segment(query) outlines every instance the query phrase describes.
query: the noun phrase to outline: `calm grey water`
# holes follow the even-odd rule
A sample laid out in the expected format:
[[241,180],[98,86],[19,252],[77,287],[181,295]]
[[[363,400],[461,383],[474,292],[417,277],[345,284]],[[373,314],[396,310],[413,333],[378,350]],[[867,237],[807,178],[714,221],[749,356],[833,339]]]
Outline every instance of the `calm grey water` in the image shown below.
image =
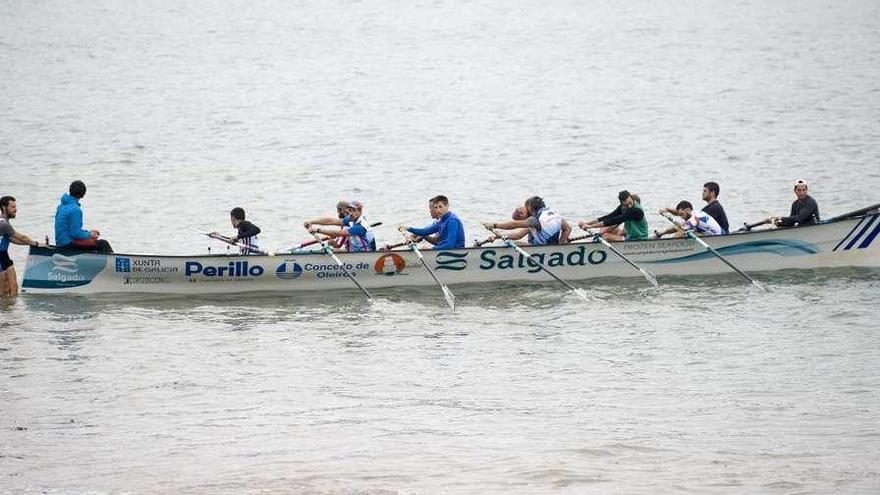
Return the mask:
[[[304,239],[302,220],[330,213],[337,199],[362,199],[382,241],[396,241],[395,224],[427,221],[425,199],[445,192],[466,222],[469,238],[482,237],[478,222],[505,217],[527,195],[537,194],[574,220],[610,211],[620,188],[639,192],[651,211],[687,198],[696,204],[703,181],[718,180],[732,225],[788,210],[793,179],[808,179],[825,217],[880,201],[880,4],[872,1],[613,2],[393,1],[297,2],[1,2],[0,11],[0,193],[18,197],[18,229],[40,237],[51,233],[55,203],[73,178],[87,182],[86,224],[100,229],[119,252],[203,253],[208,245],[193,229],[228,229],[228,210],[240,204],[264,231],[263,244],[276,249]],[[436,289],[380,291],[378,304],[365,306],[356,292],[211,298],[24,297],[0,307],[0,493],[877,493],[880,489],[880,340],[877,335],[880,272],[856,269],[758,275],[772,292],[759,294],[734,277],[661,279],[661,292],[648,291],[643,281],[599,281],[587,286],[597,301],[588,305],[550,284],[455,287],[459,309],[450,314]],[[25,251],[11,250],[22,274]]]

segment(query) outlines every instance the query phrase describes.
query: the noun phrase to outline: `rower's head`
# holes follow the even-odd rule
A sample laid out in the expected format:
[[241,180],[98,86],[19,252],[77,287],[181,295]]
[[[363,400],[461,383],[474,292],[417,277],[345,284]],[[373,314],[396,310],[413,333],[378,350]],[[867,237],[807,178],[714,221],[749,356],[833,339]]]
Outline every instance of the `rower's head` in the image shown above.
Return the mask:
[[347,214],[350,218],[354,220],[358,220],[361,216],[363,212],[363,203],[357,200],[353,200],[348,202],[347,209]]
[[692,215],[693,209],[693,205],[689,201],[683,200],[678,203],[676,207],[677,213],[681,218],[685,219],[689,219]]
[[525,206],[518,206],[512,214],[512,219],[519,221],[526,220],[529,216],[529,215]]
[[69,187],[69,195],[77,199],[81,199],[85,196],[86,192],[86,186],[81,180],[76,180],[71,183]]
[[13,219],[16,217],[17,209],[16,201],[14,197],[10,196],[3,196],[0,200],[0,212],[4,218],[9,219]]
[[239,207],[236,207],[231,210],[230,214],[232,226],[237,228],[245,219],[245,212],[243,208]]
[[431,218],[439,219],[443,217],[449,210],[449,201],[447,197],[443,195],[437,195],[429,200],[429,210]]
[[533,216],[537,214],[540,210],[546,208],[545,200],[538,196],[534,196],[527,199],[524,204],[524,207],[529,216]]
[[336,203],[337,214],[340,219],[346,218],[344,217],[347,216],[347,213],[349,202],[347,201],[340,201]]
[[620,203],[623,207],[627,208],[631,208],[634,206],[635,202],[631,193],[627,190],[619,191],[618,198]]
[[718,183],[711,181],[703,184],[702,199],[703,201],[710,202],[715,201],[720,194],[720,187]]
[[801,180],[797,180],[794,186],[794,191],[796,196],[799,200],[803,200],[808,194],[808,185],[805,181]]

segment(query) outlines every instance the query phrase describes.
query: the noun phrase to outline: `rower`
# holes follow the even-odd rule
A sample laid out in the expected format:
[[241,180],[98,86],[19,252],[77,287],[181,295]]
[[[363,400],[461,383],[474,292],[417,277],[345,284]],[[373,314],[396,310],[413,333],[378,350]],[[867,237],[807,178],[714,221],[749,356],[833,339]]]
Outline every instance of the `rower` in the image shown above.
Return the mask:
[[[239,207],[235,207],[230,212],[230,220],[233,227],[237,229],[237,234],[228,239],[233,244],[239,244],[240,254],[244,255],[259,254],[260,250],[258,240],[258,236],[261,232],[260,228],[246,219],[245,209]],[[218,237],[221,235],[217,232],[212,232],[211,236]]]
[[794,192],[797,199],[792,203],[791,207],[790,216],[786,217],[774,216],[767,220],[780,227],[785,227],[811,225],[819,223],[820,217],[818,206],[814,198],[808,194],[808,184],[802,180],[798,180],[794,185]]
[[[640,201],[636,201],[637,196],[625,190],[618,193],[619,206],[610,213],[593,220],[580,222],[579,226],[584,230],[596,228],[602,229],[601,234],[603,238],[610,241],[643,240],[648,238],[648,227],[643,208]],[[619,229],[622,224],[623,229]]]
[[693,212],[693,207],[690,202],[683,200],[678,203],[675,209],[667,208],[660,208],[659,213],[664,216],[668,214],[674,215],[673,222],[675,225],[663,231],[657,232],[657,237],[676,232],[675,237],[685,237],[688,230],[693,230],[699,235],[720,235],[724,233],[722,228],[715,218],[704,211],[697,213]]
[[83,225],[83,215],[80,202],[86,193],[86,186],[80,179],[70,183],[69,192],[61,197],[60,203],[56,210],[55,221],[55,240],[58,248],[67,249],[74,249],[104,253],[112,253],[113,251],[108,241],[99,238],[101,233],[97,230],[84,230]]
[[346,216],[342,219],[326,217],[305,221],[304,226],[312,233],[324,234],[333,238],[345,237],[345,249],[353,252],[376,251],[376,246],[374,234],[363,221],[363,203],[355,200],[347,203],[346,210]]
[[[488,229],[498,229],[510,231],[504,236],[512,240],[518,240],[528,236],[528,244],[535,245],[551,245],[568,243],[571,228],[568,222],[560,215],[547,207],[545,201],[540,197],[534,196],[527,199],[522,207],[522,210],[518,209],[514,211],[512,220],[501,222],[486,222],[482,224]],[[526,215],[523,219],[523,209]]]
[[717,199],[720,194],[720,187],[718,183],[710,181],[703,185],[702,198],[707,203],[702,210],[716,220],[722,229],[724,234],[729,234],[729,223],[724,208]]
[[403,226],[397,227],[400,232],[407,232],[406,237],[408,241],[414,241],[416,236],[433,245],[433,249],[461,249],[465,247],[465,234],[463,224],[458,216],[450,211],[448,198],[442,194],[429,199],[429,214],[434,220],[430,225],[420,228]]
[[11,259],[8,253],[9,243],[38,247],[39,243],[23,233],[15,231],[11,224],[11,220],[15,218],[17,213],[17,206],[15,198],[11,196],[3,196],[0,200],[0,297],[4,296],[15,297],[18,293],[18,287],[17,276]]

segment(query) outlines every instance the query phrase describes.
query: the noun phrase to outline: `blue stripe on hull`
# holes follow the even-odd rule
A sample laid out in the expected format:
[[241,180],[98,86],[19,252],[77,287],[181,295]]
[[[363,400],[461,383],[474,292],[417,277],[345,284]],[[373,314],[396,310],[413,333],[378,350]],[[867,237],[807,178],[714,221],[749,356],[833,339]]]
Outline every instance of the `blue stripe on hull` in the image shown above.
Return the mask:
[[862,218],[838,244],[834,248],[832,251],[837,251],[840,247],[842,245],[848,240],[853,233],[857,231],[864,222],[866,218]]
[[869,247],[873,241],[880,233],[880,222],[874,229],[865,239],[858,247],[858,249],[863,249]]
[[873,216],[864,227],[858,234],[858,235],[851,240],[846,246],[843,250],[848,250],[852,248],[859,240],[871,227],[874,223],[877,220],[878,216]]
[[[757,253],[766,254],[773,254],[784,257],[797,256],[807,254],[815,254],[819,252],[817,248],[812,244],[803,241],[787,240],[765,240],[737,244],[716,249],[719,253],[729,255],[753,254]],[[672,259],[644,262],[651,264],[680,263],[715,258],[714,254],[707,251]]]

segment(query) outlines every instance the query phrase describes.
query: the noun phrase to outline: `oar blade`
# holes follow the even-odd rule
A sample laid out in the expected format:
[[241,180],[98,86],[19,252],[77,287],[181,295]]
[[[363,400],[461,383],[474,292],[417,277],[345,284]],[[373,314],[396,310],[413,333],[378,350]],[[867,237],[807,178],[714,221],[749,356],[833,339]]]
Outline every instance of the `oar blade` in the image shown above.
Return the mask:
[[455,296],[447,286],[443,284],[442,290],[447,303],[451,309],[455,310]]
[[645,279],[650,283],[651,283],[654,288],[659,290],[659,284],[655,276],[646,270],[642,268],[639,269]]
[[587,302],[591,302],[591,300],[587,292],[583,289],[579,288],[575,288],[572,292],[582,299]]

